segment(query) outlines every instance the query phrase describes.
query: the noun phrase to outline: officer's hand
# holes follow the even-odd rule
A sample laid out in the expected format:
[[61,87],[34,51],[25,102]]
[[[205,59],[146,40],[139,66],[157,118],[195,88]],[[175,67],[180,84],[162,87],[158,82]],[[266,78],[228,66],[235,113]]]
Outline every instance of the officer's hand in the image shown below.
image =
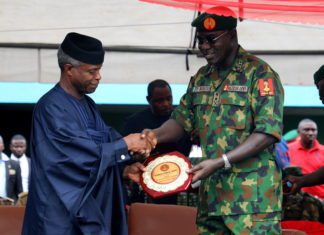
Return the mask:
[[141,138],[144,139],[152,146],[152,150],[156,147],[157,143],[157,137],[153,130],[149,129],[144,129],[141,134]]
[[150,139],[144,138],[143,139],[142,134],[138,133],[134,133],[136,134],[131,134],[123,138],[126,143],[128,147],[128,150],[132,153],[138,153],[147,157],[148,157],[150,153],[155,147],[155,146]]
[[196,165],[194,167],[187,171],[188,174],[192,173],[193,175],[192,183],[193,181],[193,183],[201,179],[203,179],[209,176],[213,173],[218,169],[222,167],[222,162],[217,159],[209,159],[204,161],[203,161]]
[[123,174],[124,179],[125,178],[128,178],[137,183],[141,182],[140,181],[140,176],[146,169],[143,164],[142,164],[138,162],[135,163],[125,167]]

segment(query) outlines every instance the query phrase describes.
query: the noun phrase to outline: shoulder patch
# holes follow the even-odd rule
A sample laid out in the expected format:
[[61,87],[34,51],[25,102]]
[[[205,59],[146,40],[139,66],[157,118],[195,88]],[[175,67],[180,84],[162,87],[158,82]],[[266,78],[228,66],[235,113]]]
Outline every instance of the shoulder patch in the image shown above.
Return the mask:
[[273,83],[272,78],[269,78],[265,79],[259,79],[259,86],[260,96],[273,96],[274,94]]

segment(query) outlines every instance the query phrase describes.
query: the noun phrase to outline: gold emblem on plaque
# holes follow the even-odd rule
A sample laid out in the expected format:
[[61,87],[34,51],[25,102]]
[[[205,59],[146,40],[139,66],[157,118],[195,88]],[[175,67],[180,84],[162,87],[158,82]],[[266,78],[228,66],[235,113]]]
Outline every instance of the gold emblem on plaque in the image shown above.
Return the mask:
[[172,182],[176,180],[176,179],[180,174],[180,170],[177,164],[170,162],[165,162],[155,167],[152,172],[152,178],[156,183],[163,184],[167,184]]
[[150,189],[160,192],[166,192],[177,189],[179,187],[187,180],[189,176],[186,172],[188,165],[186,161],[176,156],[170,155],[164,155],[163,157],[159,157],[150,162],[150,164],[146,167],[147,169],[143,174],[143,180],[146,185]]

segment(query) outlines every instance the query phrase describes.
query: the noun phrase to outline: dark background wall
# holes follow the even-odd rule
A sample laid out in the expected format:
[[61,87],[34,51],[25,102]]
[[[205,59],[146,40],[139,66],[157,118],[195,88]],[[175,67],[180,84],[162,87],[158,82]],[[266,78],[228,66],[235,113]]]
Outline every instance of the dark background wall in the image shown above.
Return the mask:
[[[6,148],[4,152],[8,155],[10,153],[9,144],[11,137],[15,134],[23,134],[27,139],[29,141],[30,136],[32,113],[34,106],[33,104],[0,104],[0,134],[4,140]],[[324,108],[296,108],[290,107],[284,109],[284,133],[297,127],[299,121],[305,118],[309,118],[313,120],[317,123],[319,131],[318,136],[320,143],[324,144]],[[119,131],[122,131],[125,119],[134,112],[143,109],[148,106],[139,106],[125,105],[121,106],[113,105],[98,105],[99,109],[106,123]]]

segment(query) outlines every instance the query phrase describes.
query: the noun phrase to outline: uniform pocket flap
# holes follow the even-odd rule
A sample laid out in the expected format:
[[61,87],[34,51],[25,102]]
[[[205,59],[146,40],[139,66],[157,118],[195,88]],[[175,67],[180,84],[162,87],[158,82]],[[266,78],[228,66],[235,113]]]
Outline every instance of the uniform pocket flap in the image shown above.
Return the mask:
[[246,99],[238,98],[233,99],[231,98],[222,98],[220,102],[222,106],[223,104],[228,105],[233,105],[243,107],[246,105]]

